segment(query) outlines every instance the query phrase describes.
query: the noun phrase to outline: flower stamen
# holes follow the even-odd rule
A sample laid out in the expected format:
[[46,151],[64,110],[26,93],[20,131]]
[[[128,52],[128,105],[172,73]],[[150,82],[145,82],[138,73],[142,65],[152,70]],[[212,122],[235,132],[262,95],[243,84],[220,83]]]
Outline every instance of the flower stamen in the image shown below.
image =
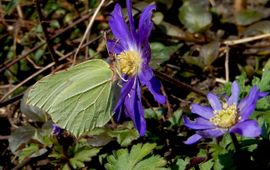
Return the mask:
[[141,67],[142,60],[138,53],[134,51],[124,51],[117,55],[116,58],[117,64],[122,74],[126,74],[130,76],[130,75],[134,75],[140,71]]
[[226,104],[224,104],[222,110],[215,110],[214,112],[214,116],[209,120],[215,125],[222,128],[229,128],[236,124],[238,122],[239,118],[237,110],[237,108],[236,104],[233,104],[229,106]]

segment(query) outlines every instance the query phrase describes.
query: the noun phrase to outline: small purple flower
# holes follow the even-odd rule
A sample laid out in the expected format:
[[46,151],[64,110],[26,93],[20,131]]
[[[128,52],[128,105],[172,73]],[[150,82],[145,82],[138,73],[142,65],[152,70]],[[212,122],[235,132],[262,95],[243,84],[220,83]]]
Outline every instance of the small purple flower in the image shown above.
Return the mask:
[[250,116],[256,108],[256,104],[259,99],[269,94],[261,91],[255,86],[251,89],[248,95],[242,100],[238,103],[239,92],[239,88],[238,84],[235,80],[232,84],[231,95],[226,101],[225,103],[221,104],[216,95],[212,93],[208,93],[207,97],[211,107],[201,106],[197,104],[191,104],[191,111],[196,114],[200,116],[193,121],[190,120],[186,117],[184,117],[184,125],[192,129],[197,130],[196,134],[193,135],[187,139],[184,143],[187,144],[192,144],[198,141],[202,138],[215,138],[221,136],[225,133],[237,133],[243,136],[248,137],[258,137],[261,133],[261,128],[258,124],[257,121],[249,119]]
[[53,124],[52,133],[57,136],[59,136],[62,132],[64,130],[55,124]]
[[134,20],[132,14],[132,7],[131,0],[127,0],[127,6],[129,25],[126,24],[122,14],[120,5],[116,3],[114,10],[111,15],[109,22],[110,27],[114,36],[115,36],[116,40],[107,40],[108,51],[113,54],[115,58],[116,71],[118,72],[123,82],[123,87],[121,91],[121,96],[114,110],[115,111],[118,121],[123,112],[126,116],[131,118],[140,135],[144,135],[146,131],[146,124],[144,116],[144,111],[141,100],[141,91],[140,87],[145,85],[153,95],[156,101],[161,104],[165,103],[166,99],[160,92],[161,85],[159,81],[153,77],[153,71],[149,66],[149,62],[151,58],[151,53],[150,46],[148,41],[153,25],[151,20],[152,12],[155,8],[155,5],[148,5],[142,12],[137,29],[136,31]]

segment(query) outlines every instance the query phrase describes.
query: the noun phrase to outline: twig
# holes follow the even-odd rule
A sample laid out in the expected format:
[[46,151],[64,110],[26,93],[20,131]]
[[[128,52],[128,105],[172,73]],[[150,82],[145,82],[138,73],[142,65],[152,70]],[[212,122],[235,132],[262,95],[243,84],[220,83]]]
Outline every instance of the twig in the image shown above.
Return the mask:
[[[27,78],[27,79],[24,80],[14,87],[6,94],[0,99],[0,105],[2,105],[3,101],[16,90],[23,85],[41,73],[45,71],[55,65],[55,62],[53,62],[49,64],[45,67],[41,69]],[[83,47],[80,48],[83,48],[97,40],[102,37],[103,37],[103,35],[99,35],[101,36],[98,36],[94,39],[88,42],[81,46]],[[61,61],[71,56],[75,53],[75,50],[71,52],[60,58],[59,61]]]
[[171,107],[171,105],[168,98],[168,95],[167,95],[163,85],[161,87],[161,91],[163,95],[167,98],[166,103],[167,109],[167,113],[166,117],[168,118],[172,117],[172,113],[173,111]]
[[55,52],[52,44],[51,43],[51,38],[50,40],[49,34],[47,30],[47,25],[44,21],[44,17],[42,11],[40,3],[40,0],[36,0],[36,2],[37,10],[39,18],[41,25],[46,41],[47,45],[53,61],[54,61],[56,66],[59,65],[58,58]]
[[0,108],[12,103],[22,98],[24,93],[18,95],[14,97],[13,97],[10,99],[0,103]]
[[42,47],[42,46],[46,44],[45,42],[43,43],[42,43],[38,45],[26,52],[20,56],[16,58],[10,62],[6,64],[1,65],[0,68],[1,66],[0,70],[0,73],[4,71],[10,67],[15,64],[22,59],[26,57],[31,53]]
[[225,84],[226,82],[227,81],[221,78],[216,78],[215,81],[219,83]]
[[13,170],[17,170],[21,169],[31,161],[31,158],[27,158],[22,161],[22,162],[12,169]]
[[209,1],[211,5],[211,6],[215,7],[216,5],[215,0],[209,0]]
[[23,167],[32,162],[32,161],[36,161],[42,159],[43,157],[43,159],[48,157],[48,156],[51,151],[52,150],[47,148],[47,151],[40,155],[36,157],[28,157],[26,158],[20,163],[11,170],[17,170],[24,169]]
[[270,37],[270,33],[268,33],[266,34],[258,35],[253,37],[249,37],[236,40],[227,40],[223,42],[225,45],[231,46],[239,44],[247,43],[253,41],[262,39],[267,38],[269,38]]
[[45,67],[36,72],[21,82],[14,87],[0,99],[0,102],[3,102],[4,100],[5,99],[16,90],[20,87],[27,82],[41,73],[46,70],[55,65],[55,62],[53,62],[51,63]]
[[23,20],[24,17],[21,9],[20,5],[16,5],[16,9],[18,13],[18,15],[21,21],[22,20]]
[[35,69],[41,69],[43,67],[36,65],[38,64],[34,64],[36,63],[29,57],[26,57],[26,60],[32,64]]
[[[157,115],[157,113],[147,99],[143,94],[142,97],[142,98],[148,107],[152,110],[155,115]],[[164,120],[164,117],[163,118]]]
[[247,0],[235,0],[234,2],[234,6],[235,14],[236,14],[244,9],[246,9],[247,4]]
[[229,50],[230,50],[228,46],[228,44],[225,49],[225,64],[224,62],[225,66],[225,81],[228,82],[229,80]]
[[10,136],[4,136],[0,135],[0,140],[8,140]]
[[[46,42],[43,42],[37,45],[33,48],[19,56],[13,60],[5,64],[2,64],[0,67],[0,73],[4,71],[10,67],[15,64],[22,59],[26,57],[31,53],[42,47],[42,46],[46,44]],[[69,29],[74,28],[74,26],[89,18],[89,16],[92,14],[85,14],[87,15],[83,16],[79,19],[73,22],[72,24],[57,32],[55,35],[51,36],[50,40],[52,40],[57,37],[69,30]]]
[[202,96],[206,96],[206,94],[198,90],[187,84],[173,78],[163,73],[158,71],[154,71],[155,75],[161,79],[162,79],[175,85],[182,88],[186,89],[190,91],[192,91]]
[[[88,57],[88,56],[91,57],[89,52],[89,48],[88,45],[85,49],[85,59],[89,58]],[[84,0],[86,12],[87,11],[89,10],[89,0]],[[86,40],[87,43],[90,39],[90,34],[88,34]],[[89,25],[87,23],[86,21],[86,25]]]
[[238,152],[240,151],[240,145],[235,134],[234,133],[230,133],[231,138],[235,148],[235,151]]
[[73,64],[74,65],[76,61],[76,57],[78,53],[81,48],[82,45],[88,34],[90,35],[91,28],[97,15],[100,10],[100,9],[104,3],[105,1],[106,0],[101,0],[100,4],[99,5],[95,11],[92,17],[93,18],[91,18],[86,30],[80,43],[77,49],[75,55],[74,53]]

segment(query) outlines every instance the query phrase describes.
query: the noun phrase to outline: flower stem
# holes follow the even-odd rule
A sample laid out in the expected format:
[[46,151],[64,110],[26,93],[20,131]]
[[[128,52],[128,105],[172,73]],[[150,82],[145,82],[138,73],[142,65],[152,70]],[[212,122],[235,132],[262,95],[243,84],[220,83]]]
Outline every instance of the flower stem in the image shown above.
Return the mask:
[[230,133],[231,138],[235,148],[235,150],[237,153],[240,149],[240,146],[236,137],[234,133]]

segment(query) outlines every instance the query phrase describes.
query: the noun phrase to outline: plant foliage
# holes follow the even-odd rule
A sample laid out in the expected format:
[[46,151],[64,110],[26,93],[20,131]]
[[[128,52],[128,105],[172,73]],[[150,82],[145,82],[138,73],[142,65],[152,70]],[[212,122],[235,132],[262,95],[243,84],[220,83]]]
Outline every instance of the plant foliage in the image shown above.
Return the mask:
[[156,146],[156,144],[150,144],[148,143],[143,145],[141,144],[134,145],[130,151],[129,153],[127,149],[122,149],[118,150],[108,157],[108,163],[105,165],[106,169],[111,170],[159,170],[166,169],[164,166],[166,165],[166,161],[162,158],[161,157],[156,155],[145,158],[147,156],[151,153]]

